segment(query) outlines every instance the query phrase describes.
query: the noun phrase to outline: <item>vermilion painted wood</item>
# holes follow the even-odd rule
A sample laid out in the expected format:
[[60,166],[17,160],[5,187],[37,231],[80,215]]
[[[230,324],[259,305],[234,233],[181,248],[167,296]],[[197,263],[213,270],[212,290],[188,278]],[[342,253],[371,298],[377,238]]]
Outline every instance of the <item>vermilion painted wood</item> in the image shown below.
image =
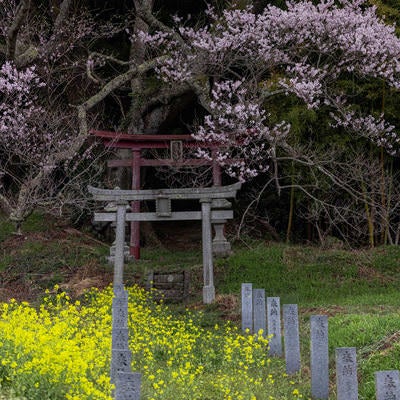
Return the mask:
[[[213,186],[219,186],[222,184],[221,175],[221,168],[216,160],[215,153],[219,146],[218,143],[204,143],[197,141],[190,135],[179,135],[159,134],[155,135],[141,134],[129,134],[121,132],[117,132],[98,130],[90,130],[90,134],[100,139],[106,147],[132,150],[132,159],[128,160],[108,160],[108,167],[130,167],[132,170],[132,189],[140,189],[141,183],[141,167],[147,166],[196,167],[208,165],[212,165]],[[141,151],[145,149],[166,149],[170,147],[170,143],[175,140],[182,141],[182,148],[208,148],[212,150],[213,160],[199,159],[190,158],[182,160],[162,159],[147,159],[142,157]],[[130,246],[130,253],[136,259],[140,258],[140,221],[131,221]],[[132,201],[131,206],[133,212],[140,212],[140,201]],[[233,160],[226,160],[227,164]]]

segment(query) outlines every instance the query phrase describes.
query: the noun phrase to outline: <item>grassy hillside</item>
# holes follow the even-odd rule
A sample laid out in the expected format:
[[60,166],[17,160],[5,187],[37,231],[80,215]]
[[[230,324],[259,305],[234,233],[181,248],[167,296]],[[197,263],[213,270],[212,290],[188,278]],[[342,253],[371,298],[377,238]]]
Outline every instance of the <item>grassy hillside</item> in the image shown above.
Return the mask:
[[267,246],[262,243],[257,243],[250,249],[237,249],[234,255],[228,259],[218,262],[218,269],[221,275],[221,290],[225,292],[234,292],[239,293],[241,282],[252,282],[258,287],[265,289],[268,296],[279,296],[287,303],[297,303],[307,306],[314,306],[330,304],[342,305],[381,304],[400,305],[399,281],[400,275],[400,247],[382,247],[372,250],[323,250],[317,247],[274,245]]
[[[215,266],[217,297],[216,303],[207,307],[201,305],[202,266],[200,244],[198,249],[187,251],[175,249],[171,246],[143,249],[141,261],[126,264],[126,279],[128,283],[143,282],[148,269],[159,271],[174,271],[189,268],[193,271],[191,297],[186,306],[193,310],[206,310],[201,323],[206,328],[229,318],[239,324],[239,296],[241,282],[252,282],[254,287],[265,288],[267,296],[280,296],[282,304],[295,303],[299,304],[302,357],[302,371],[296,379],[303,393],[309,393],[309,315],[324,314],[329,315],[329,343],[331,358],[332,399],[334,399],[334,348],[357,346],[360,381],[360,399],[374,399],[374,371],[389,369],[400,369],[400,247],[384,247],[368,250],[323,249],[307,246],[291,246],[255,242],[251,246],[234,248],[234,254],[229,258],[216,261]],[[79,296],[85,288],[92,286],[105,287],[112,279],[112,269],[105,260],[109,246],[88,233],[78,231],[55,221],[46,221],[39,216],[31,216],[25,227],[25,234],[21,237],[12,235],[12,227],[2,219],[0,234],[0,300],[4,301],[11,297],[33,300],[41,296],[45,289],[57,284],[74,296]],[[176,315],[184,313],[186,309],[178,305],[171,306]]]

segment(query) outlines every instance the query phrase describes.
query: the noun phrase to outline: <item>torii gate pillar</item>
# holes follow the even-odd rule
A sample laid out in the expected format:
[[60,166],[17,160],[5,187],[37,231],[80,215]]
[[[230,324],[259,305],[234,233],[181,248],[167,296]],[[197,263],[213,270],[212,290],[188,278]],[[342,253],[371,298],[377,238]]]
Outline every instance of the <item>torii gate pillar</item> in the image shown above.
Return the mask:
[[[140,259],[140,221],[132,221],[130,224],[131,233],[130,236],[130,255],[134,257],[136,261]],[[141,149],[132,149],[132,190],[139,190],[141,182]],[[140,201],[132,201],[131,206],[132,212],[140,213]]]
[[204,283],[203,290],[203,300],[204,304],[209,304],[213,302],[215,298],[215,292],[213,266],[212,241],[211,214],[211,199],[200,199],[202,216],[202,238],[203,272]]

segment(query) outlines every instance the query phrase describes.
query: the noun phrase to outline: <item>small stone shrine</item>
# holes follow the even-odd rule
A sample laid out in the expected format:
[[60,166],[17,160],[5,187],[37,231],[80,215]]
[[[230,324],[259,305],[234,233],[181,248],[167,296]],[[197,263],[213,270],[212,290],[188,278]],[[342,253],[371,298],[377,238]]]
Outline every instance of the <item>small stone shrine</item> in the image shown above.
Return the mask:
[[190,294],[190,278],[191,274],[189,269],[185,269],[181,271],[157,272],[150,270],[147,275],[145,288],[149,290],[153,288],[156,289],[156,296],[158,295],[166,301],[171,302],[185,302]]

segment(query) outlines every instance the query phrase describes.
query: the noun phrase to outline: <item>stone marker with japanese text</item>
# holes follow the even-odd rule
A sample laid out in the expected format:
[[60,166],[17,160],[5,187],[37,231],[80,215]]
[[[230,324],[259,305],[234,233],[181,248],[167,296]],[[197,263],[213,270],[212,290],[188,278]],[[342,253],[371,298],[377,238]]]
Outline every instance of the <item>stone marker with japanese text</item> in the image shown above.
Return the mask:
[[329,363],[328,340],[328,317],[325,315],[315,315],[310,317],[311,337],[311,394],[313,399],[320,399],[327,400],[329,396]]
[[241,300],[242,322],[242,331],[244,332],[248,329],[251,334],[253,331],[253,296],[252,283],[242,283],[241,288]]
[[268,327],[268,336],[270,337],[269,344],[269,356],[274,356],[281,357],[283,354],[282,341],[281,324],[280,297],[267,297],[267,305]]
[[115,392],[115,400],[140,400],[141,377],[141,373],[125,372],[119,372],[117,375],[117,382]]
[[297,373],[300,369],[300,348],[299,333],[298,312],[298,308],[297,304],[284,304],[283,307],[284,338],[285,349],[286,373],[289,375]]
[[358,400],[358,385],[357,372],[356,349],[355,347],[345,347],[343,348],[336,348],[336,370],[337,392],[337,400]]
[[400,375],[398,370],[392,370],[388,371],[379,371],[375,373],[376,395],[376,400],[400,400]]
[[262,335],[266,338],[266,314],[265,293],[265,289],[253,289],[253,315],[254,333],[257,334],[262,330]]

